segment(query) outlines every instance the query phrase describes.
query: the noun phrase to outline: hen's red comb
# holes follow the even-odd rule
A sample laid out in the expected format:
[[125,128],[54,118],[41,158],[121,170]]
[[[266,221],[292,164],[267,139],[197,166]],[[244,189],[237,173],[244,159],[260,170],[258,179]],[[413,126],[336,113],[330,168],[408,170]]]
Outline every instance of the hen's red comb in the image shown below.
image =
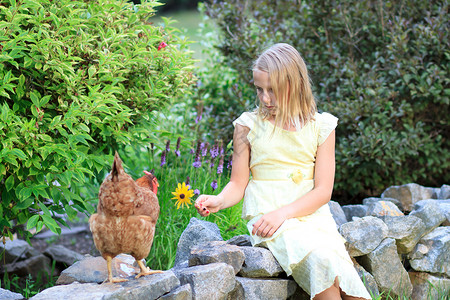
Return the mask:
[[145,170],[143,172],[147,175],[153,175],[153,174]]

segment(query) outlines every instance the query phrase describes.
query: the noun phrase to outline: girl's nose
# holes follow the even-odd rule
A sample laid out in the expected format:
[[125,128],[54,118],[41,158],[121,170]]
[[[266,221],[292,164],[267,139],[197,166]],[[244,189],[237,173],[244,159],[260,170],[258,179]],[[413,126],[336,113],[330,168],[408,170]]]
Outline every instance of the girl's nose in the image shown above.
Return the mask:
[[269,105],[270,105],[271,101],[270,96],[268,93],[269,92],[263,92],[262,97],[262,99],[261,99],[264,104]]

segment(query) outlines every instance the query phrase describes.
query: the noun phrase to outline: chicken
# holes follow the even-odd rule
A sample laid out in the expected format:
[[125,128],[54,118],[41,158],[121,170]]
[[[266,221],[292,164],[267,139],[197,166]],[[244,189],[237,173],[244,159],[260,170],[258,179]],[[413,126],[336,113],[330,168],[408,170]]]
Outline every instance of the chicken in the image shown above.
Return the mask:
[[147,257],[151,248],[155,231],[155,227],[159,214],[160,207],[156,196],[158,185],[156,177],[149,172],[145,171],[145,175],[135,181],[124,171],[120,157],[116,151],[111,172],[102,183],[99,190],[97,212],[90,217],[89,222],[95,245],[107,263],[108,275],[107,280],[112,283],[126,281],[126,279],[112,277],[111,260],[120,253],[128,253],[136,259],[141,271],[136,277],[158,273],[163,271],[153,271],[146,267],[142,261],[143,258]]

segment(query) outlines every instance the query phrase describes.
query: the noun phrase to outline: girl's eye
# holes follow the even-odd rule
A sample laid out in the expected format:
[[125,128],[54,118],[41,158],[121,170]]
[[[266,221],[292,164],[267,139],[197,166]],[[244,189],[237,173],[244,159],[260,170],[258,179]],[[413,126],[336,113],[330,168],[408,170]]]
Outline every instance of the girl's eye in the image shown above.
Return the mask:
[[256,89],[257,93],[262,93],[263,90],[261,89],[263,88],[257,87]]

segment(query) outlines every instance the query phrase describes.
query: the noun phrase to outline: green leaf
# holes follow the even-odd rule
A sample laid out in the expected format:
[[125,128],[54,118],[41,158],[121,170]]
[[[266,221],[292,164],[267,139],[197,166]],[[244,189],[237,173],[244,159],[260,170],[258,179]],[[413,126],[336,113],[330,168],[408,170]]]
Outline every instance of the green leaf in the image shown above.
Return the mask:
[[40,218],[40,215],[34,215],[28,220],[27,224],[26,229],[29,230],[35,227],[36,227],[37,224]]
[[58,234],[58,236],[61,232],[61,228],[58,225],[54,219],[49,216],[45,215],[43,215],[42,218],[44,223],[46,227],[56,234]]
[[24,209],[30,207],[34,202],[34,198],[32,197],[30,197],[25,200],[20,202],[15,206],[20,209]]
[[41,209],[44,214],[45,215],[51,217],[51,214],[49,210],[46,206],[46,205],[41,202],[38,202],[38,205]]
[[5,186],[8,192],[9,191],[14,187],[14,175],[10,175],[6,180],[5,182]]

